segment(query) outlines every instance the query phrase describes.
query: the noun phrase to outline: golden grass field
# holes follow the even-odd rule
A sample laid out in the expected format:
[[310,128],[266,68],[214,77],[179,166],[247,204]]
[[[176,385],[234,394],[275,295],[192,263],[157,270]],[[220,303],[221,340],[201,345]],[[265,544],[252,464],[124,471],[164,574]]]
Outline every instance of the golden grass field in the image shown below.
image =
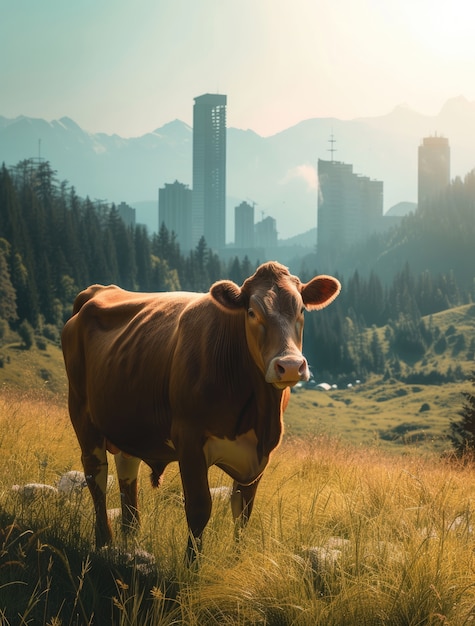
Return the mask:
[[[117,527],[117,550],[98,558],[92,547],[92,506],[88,492],[67,503],[46,496],[24,506],[10,486],[33,482],[55,484],[63,471],[80,468],[78,449],[63,401],[54,401],[49,396],[2,392],[0,399],[0,505],[5,527],[0,533],[0,624],[97,624],[293,624],[297,625],[406,624],[470,624],[475,617],[474,527],[475,475],[472,465],[445,459],[436,454],[409,447],[404,454],[391,454],[377,445],[359,446],[323,434],[301,438],[288,437],[273,457],[260,486],[253,516],[239,546],[235,546],[228,502],[217,500],[205,535],[204,553],[199,571],[187,570],[183,562],[186,530],[177,465],[167,467],[163,488],[151,490],[145,467],[141,473],[140,498],[143,515],[142,528],[136,540],[124,545]],[[155,557],[153,572],[141,577],[141,566],[124,567],[124,558],[138,548]],[[231,484],[220,470],[210,470],[211,487]],[[117,485],[110,492],[110,508],[118,507]],[[68,607],[76,601],[76,610],[72,616]]]

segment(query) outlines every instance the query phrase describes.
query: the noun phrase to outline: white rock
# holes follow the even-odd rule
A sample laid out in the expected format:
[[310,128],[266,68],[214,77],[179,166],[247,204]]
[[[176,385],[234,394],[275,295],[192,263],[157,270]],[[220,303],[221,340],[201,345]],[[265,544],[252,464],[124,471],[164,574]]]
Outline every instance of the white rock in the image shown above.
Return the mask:
[[46,497],[58,496],[58,489],[50,485],[38,483],[29,483],[24,485],[13,485],[12,489],[25,503],[29,503],[35,500]]
[[120,517],[121,515],[121,509],[119,508],[114,508],[112,509],[108,509],[107,512],[108,516],[111,521]]
[[156,569],[156,559],[154,555],[139,548],[137,548],[132,552],[126,552],[116,546],[105,546],[99,550],[101,554],[112,561],[130,568],[143,575],[149,575],[155,573]]
[[[84,473],[80,471],[71,470],[61,476],[58,482],[58,490],[60,494],[66,496],[79,495],[87,485]],[[114,484],[114,475],[108,475],[107,480],[107,490]]]
[[210,492],[212,500],[226,500],[230,499],[232,492],[232,488],[227,486],[219,486],[217,487],[210,488]]
[[342,555],[342,551],[338,549],[332,549],[320,546],[306,548],[303,552],[303,557],[308,560],[313,570],[320,573],[326,571],[332,570],[337,566]]
[[447,526],[448,530],[455,531],[461,531],[461,532],[465,531],[469,533],[469,534],[473,533],[473,526],[469,523],[466,515],[459,515]]
[[329,549],[336,549],[343,550],[348,549],[351,545],[351,540],[340,537],[334,536],[330,536],[324,544],[324,548]]
[[84,473],[79,471],[68,471],[60,477],[57,487],[60,494],[67,496],[80,493],[87,485],[85,478]]

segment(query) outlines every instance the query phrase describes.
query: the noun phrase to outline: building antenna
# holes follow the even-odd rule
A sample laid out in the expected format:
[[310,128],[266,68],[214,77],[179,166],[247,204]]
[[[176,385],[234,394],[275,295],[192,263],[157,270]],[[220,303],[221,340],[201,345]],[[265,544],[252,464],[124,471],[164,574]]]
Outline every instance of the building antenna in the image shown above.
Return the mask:
[[334,154],[337,150],[334,146],[335,142],[336,144],[336,139],[334,139],[334,137],[333,130],[328,141],[329,142],[331,146],[328,150],[331,154],[331,161],[333,164],[334,160]]
[[38,141],[38,160],[41,161],[41,138],[39,138]]

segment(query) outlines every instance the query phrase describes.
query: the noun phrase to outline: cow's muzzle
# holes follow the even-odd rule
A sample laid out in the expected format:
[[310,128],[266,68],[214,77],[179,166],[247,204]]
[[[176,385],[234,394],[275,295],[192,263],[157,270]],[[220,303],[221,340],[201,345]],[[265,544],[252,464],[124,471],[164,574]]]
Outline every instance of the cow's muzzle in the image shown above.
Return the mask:
[[307,361],[303,355],[297,356],[293,355],[274,357],[270,363],[267,372],[266,381],[273,384],[277,388],[282,389],[296,385],[299,382],[305,382],[309,380],[310,374]]

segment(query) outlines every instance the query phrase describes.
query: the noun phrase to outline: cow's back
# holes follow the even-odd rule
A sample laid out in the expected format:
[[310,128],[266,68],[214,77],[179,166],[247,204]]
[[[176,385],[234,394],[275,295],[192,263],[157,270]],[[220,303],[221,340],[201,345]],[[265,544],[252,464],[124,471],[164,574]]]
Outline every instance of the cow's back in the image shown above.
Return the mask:
[[83,404],[96,427],[107,435],[118,448],[137,453],[143,442],[158,437],[167,438],[170,430],[169,381],[172,360],[177,340],[180,314],[189,304],[205,296],[185,292],[154,294],[127,292],[115,286],[94,285],[79,294],[74,304],[73,315],[64,328],[62,338],[64,358],[70,386],[70,399],[78,404]]

